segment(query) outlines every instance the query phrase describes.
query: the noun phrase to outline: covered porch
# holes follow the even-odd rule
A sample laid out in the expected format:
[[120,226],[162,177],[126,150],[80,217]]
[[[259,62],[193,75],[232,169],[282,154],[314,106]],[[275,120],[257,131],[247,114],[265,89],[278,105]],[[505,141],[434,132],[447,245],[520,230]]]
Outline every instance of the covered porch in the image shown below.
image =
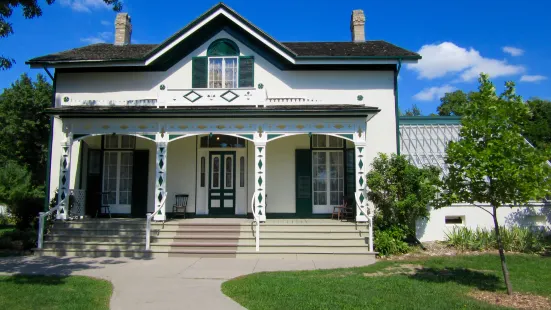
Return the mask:
[[[369,159],[365,131],[370,114],[360,116],[338,113],[327,110],[301,117],[241,118],[147,118],[133,116],[122,118],[91,117],[87,115],[60,115],[55,124],[62,128],[63,135],[54,138],[60,147],[53,147],[52,158],[60,158],[58,168],[52,163],[51,193],[58,187],[61,207],[58,218],[65,219],[70,215],[64,207],[71,192],[85,196],[76,216],[94,217],[99,205],[109,205],[112,216],[145,217],[145,213],[155,213],[154,220],[165,220],[171,216],[176,194],[188,195],[186,215],[194,217],[254,217],[263,222],[271,218],[300,218],[329,217],[334,206],[342,204],[343,196],[356,208],[355,221],[368,222],[371,214],[365,194],[365,170]],[[108,191],[109,195],[100,198],[100,193]],[[57,177],[54,168],[59,170]]]

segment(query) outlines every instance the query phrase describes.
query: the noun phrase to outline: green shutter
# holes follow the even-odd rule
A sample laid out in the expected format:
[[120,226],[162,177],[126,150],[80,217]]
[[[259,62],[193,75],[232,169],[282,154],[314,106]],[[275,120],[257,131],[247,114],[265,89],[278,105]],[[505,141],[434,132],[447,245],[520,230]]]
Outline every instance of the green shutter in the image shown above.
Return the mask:
[[254,57],[252,56],[240,56],[239,65],[239,87],[254,87]]
[[193,57],[192,62],[192,88],[208,88],[208,57]]

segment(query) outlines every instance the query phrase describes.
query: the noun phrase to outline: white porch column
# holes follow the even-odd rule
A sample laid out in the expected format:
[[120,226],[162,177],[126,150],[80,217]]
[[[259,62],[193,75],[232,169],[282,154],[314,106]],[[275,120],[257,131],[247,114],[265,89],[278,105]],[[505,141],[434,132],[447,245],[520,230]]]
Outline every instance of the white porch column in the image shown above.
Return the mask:
[[366,179],[366,165],[365,158],[366,150],[365,152],[366,144],[366,135],[360,131],[354,134],[355,153],[356,177],[356,194],[355,192],[357,209],[356,212],[356,222],[368,222],[368,205]]
[[[167,151],[168,141],[169,135],[165,133],[156,133],[156,174],[155,201],[155,210],[158,208],[167,194],[166,192],[167,170]],[[166,198],[165,203],[160,209],[160,211],[155,214],[153,220],[158,221],[162,221],[166,220]]]
[[254,162],[255,172],[255,179],[254,177],[255,185],[255,190],[256,196],[254,199],[256,207],[256,211],[259,219],[262,223],[266,221],[266,210],[265,206],[266,200],[266,154],[267,134],[259,130],[259,132],[255,133],[254,136],[255,158]]
[[369,251],[373,253],[373,215],[374,211],[368,200],[367,195],[366,172],[367,165],[365,161],[366,148],[367,144],[365,132],[360,129],[354,135],[355,153],[356,175],[356,191],[355,195],[357,208],[356,211],[356,222],[368,222],[369,228]]
[[72,133],[66,133],[61,144],[60,169],[59,176],[59,180],[58,195],[57,199],[59,205],[61,206],[59,210],[56,214],[56,219],[64,220],[68,218],[69,214],[70,179],[71,157],[72,144],[73,140]]

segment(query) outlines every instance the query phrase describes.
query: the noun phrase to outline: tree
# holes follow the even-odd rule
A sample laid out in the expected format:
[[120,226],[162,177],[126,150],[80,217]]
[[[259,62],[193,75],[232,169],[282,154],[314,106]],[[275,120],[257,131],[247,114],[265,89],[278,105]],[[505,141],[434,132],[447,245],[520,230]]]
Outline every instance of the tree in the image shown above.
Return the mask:
[[498,97],[487,75],[481,74],[479,81],[479,91],[470,95],[470,99],[462,108],[462,119],[459,140],[448,144],[446,161],[449,171],[443,180],[441,199],[436,207],[448,206],[455,202],[466,202],[480,207],[479,203],[489,203],[491,211],[482,208],[493,217],[494,227],[503,273],[508,294],[513,294],[507,267],[497,217],[497,208],[514,205],[523,205],[532,200],[542,198],[550,193],[551,170],[547,162],[549,151],[532,147],[527,143],[522,135],[522,127],[530,118],[529,108],[515,92],[514,82],[507,82],[503,93]]
[[45,181],[47,150],[50,131],[50,118],[44,111],[51,106],[52,94],[52,87],[43,75],[38,75],[34,82],[26,74],[22,74],[20,78],[12,84],[10,88],[6,88],[0,95],[0,130],[0,162],[4,163],[10,161],[28,169],[31,174],[33,185],[43,185]]
[[551,101],[533,98],[526,101],[526,103],[530,110],[531,116],[529,120],[525,125],[523,129],[524,136],[536,147],[541,148],[549,148],[551,145]]
[[[26,19],[32,19],[41,16],[43,12],[41,7],[36,0],[2,0],[0,3],[0,38],[8,37],[10,35],[14,33],[12,24],[7,21],[11,16],[14,9],[20,6],[22,7],[23,15]],[[3,55],[0,55],[0,70],[5,70],[10,68],[15,61],[12,59]],[[108,5],[112,5],[114,11],[120,11],[122,8],[122,0],[102,0]],[[54,0],[45,0],[46,5],[50,5],[56,1]]]
[[415,223],[418,218],[428,218],[429,214],[427,206],[434,200],[438,190],[440,170],[436,167],[432,166],[421,168],[416,167],[408,161],[407,157],[394,154],[390,156],[386,154],[381,154],[371,163],[371,169],[366,176],[366,182],[369,189],[368,197],[375,205],[377,212],[375,216],[375,224],[378,230],[397,229],[404,232],[404,237],[415,239]]
[[440,100],[440,104],[437,108],[438,114],[441,116],[449,116],[453,115],[460,116],[463,114],[462,109],[470,99],[471,93],[467,94],[460,90],[455,90],[457,91],[446,93]]
[[413,104],[411,108],[412,109],[407,109],[405,112],[405,116],[419,116],[421,115],[421,111],[419,107],[415,104]]

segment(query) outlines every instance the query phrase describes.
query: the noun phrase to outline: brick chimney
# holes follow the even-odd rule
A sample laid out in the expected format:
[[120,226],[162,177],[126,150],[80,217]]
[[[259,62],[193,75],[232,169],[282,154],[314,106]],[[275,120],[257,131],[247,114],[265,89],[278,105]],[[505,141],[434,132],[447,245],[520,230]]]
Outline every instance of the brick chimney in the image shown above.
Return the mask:
[[365,16],[363,10],[353,10],[352,13],[350,26],[352,38],[353,43],[354,42],[365,42]]
[[128,13],[118,13],[115,20],[115,40],[114,44],[119,46],[131,44],[131,36],[132,30],[131,19]]

